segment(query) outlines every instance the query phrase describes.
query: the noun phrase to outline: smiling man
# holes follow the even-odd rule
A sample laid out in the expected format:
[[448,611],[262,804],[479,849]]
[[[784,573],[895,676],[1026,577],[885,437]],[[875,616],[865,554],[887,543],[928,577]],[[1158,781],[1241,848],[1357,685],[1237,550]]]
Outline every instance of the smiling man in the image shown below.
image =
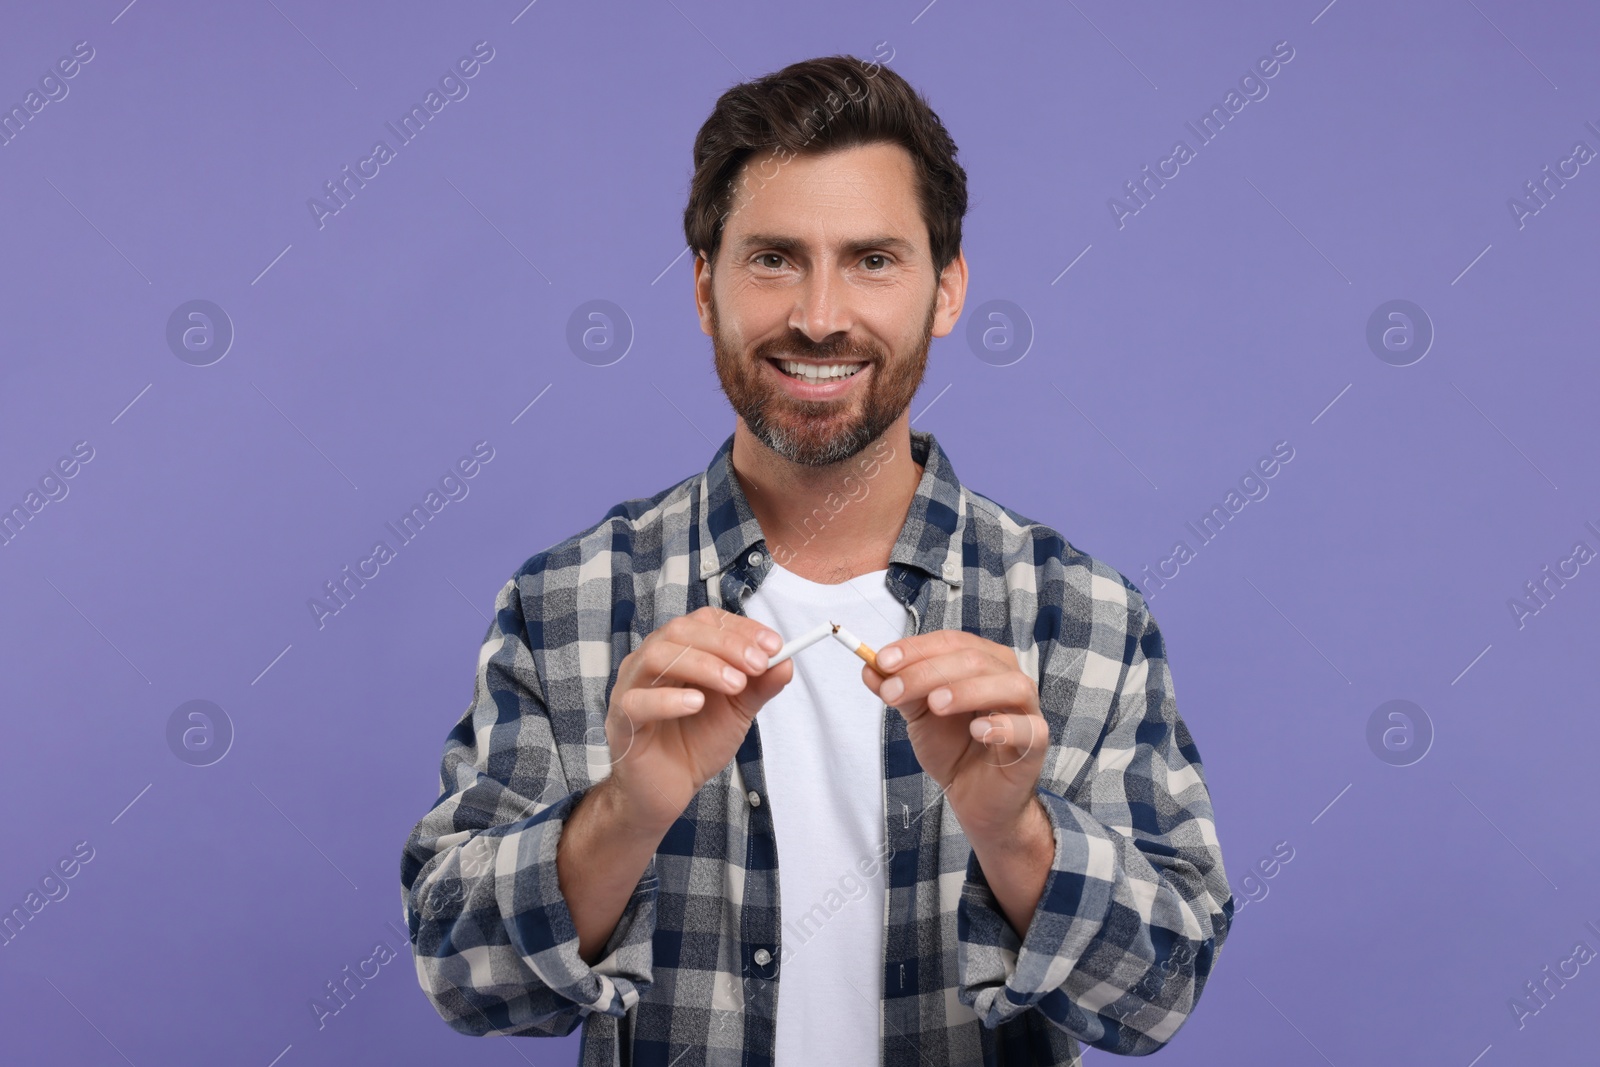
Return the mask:
[[[1195,1009],[1234,913],[1198,751],[1176,708],[1162,635],[1134,584],[1057,533],[965,487],[932,434],[910,430],[909,405],[922,380],[931,341],[955,328],[968,285],[960,238],[967,182],[948,132],[920,95],[890,70],[843,56],[802,62],[725,92],[697,136],[685,230],[694,259],[694,300],[737,422],[707,469],[652,497],[619,503],[598,524],[528,559],[502,589],[480,654],[473,700],[446,739],[438,800],[406,841],[401,881],[420,983],[441,1017],[462,1034],[552,1036],[583,1026],[582,1065],[1075,1064],[1082,1044],[1135,1056],[1162,1048]],[[841,623],[878,650],[875,669],[830,641],[773,665],[780,644],[822,622]]]

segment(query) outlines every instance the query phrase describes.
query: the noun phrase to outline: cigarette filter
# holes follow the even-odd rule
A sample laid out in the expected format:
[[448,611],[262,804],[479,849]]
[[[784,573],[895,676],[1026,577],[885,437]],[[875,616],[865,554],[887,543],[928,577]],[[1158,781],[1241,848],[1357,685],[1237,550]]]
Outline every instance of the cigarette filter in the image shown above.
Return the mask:
[[834,624],[831,629],[832,636],[875,670],[878,670],[875,651],[841,625]]

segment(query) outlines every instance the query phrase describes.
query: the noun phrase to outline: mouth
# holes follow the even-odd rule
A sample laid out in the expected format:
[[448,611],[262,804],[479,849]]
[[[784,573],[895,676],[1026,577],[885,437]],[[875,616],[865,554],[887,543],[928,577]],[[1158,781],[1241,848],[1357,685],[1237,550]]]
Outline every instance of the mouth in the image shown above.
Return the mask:
[[860,384],[872,374],[870,362],[796,360],[781,358],[767,358],[762,361],[769,365],[782,392],[797,401],[810,402],[838,401],[850,394],[866,387]]
[[828,363],[774,358],[767,360],[787,377],[793,380],[812,385],[827,385],[853,378],[869,364],[862,362],[846,362]]

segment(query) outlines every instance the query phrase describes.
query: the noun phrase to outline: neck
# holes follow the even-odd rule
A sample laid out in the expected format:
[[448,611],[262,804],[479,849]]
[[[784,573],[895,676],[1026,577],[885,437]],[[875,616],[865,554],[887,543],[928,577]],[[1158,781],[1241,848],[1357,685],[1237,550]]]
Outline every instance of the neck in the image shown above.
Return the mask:
[[908,413],[903,413],[878,440],[850,459],[823,467],[802,466],[777,454],[756,438],[741,418],[736,423],[732,456],[734,471],[763,533],[774,562],[807,579],[825,584],[836,584],[865,573],[886,568],[924,470],[912,457]]

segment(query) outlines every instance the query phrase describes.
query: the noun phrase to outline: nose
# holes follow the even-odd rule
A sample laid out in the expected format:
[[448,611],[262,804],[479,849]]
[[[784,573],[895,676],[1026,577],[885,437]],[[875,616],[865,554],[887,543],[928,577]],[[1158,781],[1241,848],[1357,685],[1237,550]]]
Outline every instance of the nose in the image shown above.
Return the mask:
[[852,324],[848,303],[848,292],[841,280],[835,277],[830,269],[811,271],[797,289],[795,306],[791,309],[788,324],[791,328],[801,331],[812,341],[818,343],[835,334],[847,333]]

